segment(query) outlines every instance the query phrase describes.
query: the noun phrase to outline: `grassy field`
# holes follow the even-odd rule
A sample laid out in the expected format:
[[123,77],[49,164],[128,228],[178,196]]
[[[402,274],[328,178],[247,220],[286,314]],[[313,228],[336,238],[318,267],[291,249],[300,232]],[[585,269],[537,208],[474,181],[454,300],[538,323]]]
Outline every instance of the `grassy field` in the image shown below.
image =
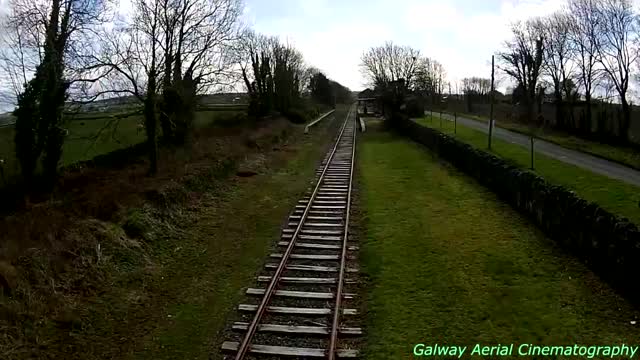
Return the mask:
[[[105,191],[123,206],[101,220],[83,217],[87,212],[78,213],[69,225],[47,229],[44,225],[67,213],[51,204],[35,215],[25,214],[21,222],[35,221],[20,227],[28,228],[29,236],[20,237],[21,232],[1,232],[3,241],[14,234],[16,242],[22,243],[27,238],[61,232],[70,239],[59,239],[53,252],[44,247],[32,261],[32,248],[20,261],[19,274],[36,272],[43,283],[50,284],[54,291],[23,281],[19,294],[27,293],[29,297],[0,297],[0,332],[7,335],[0,338],[0,359],[60,359],[222,359],[219,349],[228,323],[244,295],[244,288],[253,284],[271,248],[279,238],[282,222],[313,180],[315,169],[335,135],[337,121],[323,121],[308,135],[303,134],[304,126],[294,125],[284,119],[275,119],[256,128],[197,138],[201,145],[193,148],[193,157],[171,161],[172,168],[186,170],[162,173],[151,179],[136,164],[124,169],[102,170],[99,174],[116,182],[97,177],[91,188]],[[106,191],[112,186],[119,188],[133,182],[137,188],[119,193]],[[257,175],[249,177],[233,176],[239,168],[255,170]],[[73,260],[62,259],[55,253],[73,252]],[[68,206],[82,206],[84,195],[80,195]],[[248,139],[269,146],[257,147],[250,144]],[[346,106],[336,117],[346,116]],[[54,269],[65,268],[61,277]],[[98,253],[93,242],[99,241]],[[93,186],[104,181],[104,186]]]
[[[567,148],[583,152],[624,164],[633,168],[640,169],[640,152],[630,147],[609,145],[588,140],[564,133],[550,129],[531,128],[524,124],[498,120],[495,125],[502,128],[516,132],[526,134],[534,134],[534,136]],[[487,123],[489,118],[481,116],[470,114],[459,114],[462,116]]]
[[[68,122],[66,126],[69,131],[69,135],[64,144],[61,165],[67,165],[93,158],[98,155],[103,154],[139,143],[145,140],[145,131],[138,128],[138,124],[142,122],[142,116],[133,116],[117,120],[106,118],[97,119],[84,116],[82,118]],[[18,173],[19,165],[16,160],[13,140],[14,134],[13,127],[0,128],[0,158],[5,160],[4,166],[5,176],[8,178]],[[235,111],[200,111],[196,113],[195,128],[204,127],[213,123],[218,120],[232,116],[239,112]]]
[[400,137],[377,131],[372,125],[360,142],[358,161],[366,235],[361,241],[362,268],[369,281],[367,285],[367,338],[366,359],[412,359],[412,349],[417,343],[469,346],[464,358],[468,358],[474,344],[495,345],[499,344],[582,345],[633,343],[637,340],[637,325],[631,324],[640,314],[575,259],[566,255],[530,223],[486,189],[448,165],[441,163],[423,147]]
[[283,220],[312,180],[315,168],[333,137],[333,132],[327,133],[331,125],[327,122],[314,129],[313,136],[305,136],[303,140],[289,145],[274,162],[265,164],[265,172],[259,176],[238,180],[230,187],[221,192],[226,194],[200,213],[196,224],[180,243],[182,250],[178,253],[167,251],[162,280],[158,285],[162,287],[161,293],[166,292],[180,296],[170,300],[163,309],[171,318],[166,317],[144,336],[135,353],[125,359],[222,359],[219,349],[224,338],[224,329],[228,318],[244,295],[243,289],[252,284],[271,247],[278,238]]
[[[535,172],[551,182],[563,185],[571,189],[584,199],[595,202],[611,212],[628,218],[636,224],[640,224],[640,210],[637,205],[640,200],[638,187],[616,180],[592,172],[537,153],[535,153]],[[530,168],[530,154],[529,149],[504,141],[494,138],[492,142],[492,153],[513,163],[524,168]],[[487,149],[487,134],[458,124],[456,138],[481,149]],[[453,134],[453,122],[443,120],[441,129],[439,118],[434,116],[433,120],[428,117],[417,120],[421,124],[439,129],[448,134]]]

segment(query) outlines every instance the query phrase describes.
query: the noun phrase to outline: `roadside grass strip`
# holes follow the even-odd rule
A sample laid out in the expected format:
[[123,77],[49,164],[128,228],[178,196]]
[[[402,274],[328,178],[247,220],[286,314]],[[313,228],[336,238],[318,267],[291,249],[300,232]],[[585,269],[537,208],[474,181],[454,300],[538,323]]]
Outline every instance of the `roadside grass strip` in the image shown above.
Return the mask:
[[[579,151],[616,162],[632,167],[636,169],[640,169],[640,153],[631,146],[617,145],[613,145],[585,139],[565,132],[549,128],[533,128],[528,125],[517,122],[499,119],[495,122],[495,126],[526,135],[532,134],[537,137],[556,144],[566,148]],[[458,113],[458,116],[479,121],[486,123],[489,121],[487,117],[465,113]],[[449,111],[442,113],[455,114]],[[434,112],[434,117],[437,117],[436,112]]]
[[[639,206],[640,192],[638,187],[574,166],[535,152],[534,161],[534,172],[545,178],[549,182],[565,186],[584,199],[598,204],[612,213],[629,219],[636,224],[640,224],[640,210]],[[480,131],[475,130],[458,123],[455,135],[453,122],[442,120],[442,126],[439,118],[435,116],[413,120],[422,125],[431,127],[480,149],[484,150],[502,158],[506,161],[525,169],[529,169],[531,164],[530,149],[493,137],[492,142],[492,150],[487,150],[488,135]]]
[[[640,313],[577,260],[564,252],[522,216],[488,190],[436,157],[425,148],[401,137],[379,130],[379,125],[370,122],[368,131],[361,136],[358,161],[365,233],[361,243],[362,271],[366,278],[367,336],[364,359],[403,359],[427,356],[437,359],[457,359],[460,349],[452,356],[452,347],[466,348],[463,358],[484,358],[477,352],[470,356],[477,343],[480,352],[494,347],[493,356],[500,355],[499,350],[512,345],[514,358],[521,345],[523,351],[554,346],[637,346],[638,317]],[[448,346],[448,352],[426,355],[427,348],[436,346]],[[600,358],[607,357],[601,348]]]

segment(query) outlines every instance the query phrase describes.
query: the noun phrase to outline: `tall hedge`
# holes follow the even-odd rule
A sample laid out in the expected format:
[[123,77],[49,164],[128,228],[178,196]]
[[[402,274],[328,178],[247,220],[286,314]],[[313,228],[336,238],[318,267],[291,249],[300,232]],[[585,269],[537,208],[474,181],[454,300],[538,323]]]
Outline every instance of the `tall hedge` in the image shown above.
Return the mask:
[[497,157],[457,140],[434,129],[423,126],[411,121],[403,121],[396,124],[397,129],[403,134],[426,146],[493,191],[516,209],[534,221],[537,226],[560,245],[583,260],[586,264],[615,287],[636,302],[640,301],[640,287],[636,284],[640,277],[640,232],[635,224],[624,218],[617,217],[594,203],[582,199],[565,187],[551,184],[538,175],[509,164]]

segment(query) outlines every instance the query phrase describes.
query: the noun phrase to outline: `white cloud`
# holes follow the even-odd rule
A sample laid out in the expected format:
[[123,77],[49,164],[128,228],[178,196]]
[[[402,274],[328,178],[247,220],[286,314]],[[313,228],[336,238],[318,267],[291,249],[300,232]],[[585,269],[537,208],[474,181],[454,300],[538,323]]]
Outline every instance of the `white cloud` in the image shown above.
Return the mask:
[[505,0],[500,3],[496,10],[492,11],[485,9],[470,9],[459,4],[456,6],[450,2],[433,1],[417,1],[407,4],[406,13],[407,28],[412,36],[394,40],[400,43],[407,43],[413,37],[422,39],[417,47],[421,49],[426,55],[435,59],[442,63],[447,69],[449,80],[455,83],[464,77],[473,76],[490,77],[490,70],[491,56],[501,49],[503,44],[510,36],[510,23],[536,16],[544,16],[560,9],[564,2],[556,0]]
[[9,1],[7,0],[0,0],[0,17],[7,13],[8,11]]
[[326,71],[329,76],[354,89],[362,89],[365,85],[358,66],[361,53],[370,47],[380,45],[389,40],[402,45],[407,45],[420,49],[423,54],[441,62],[447,70],[450,80],[454,82],[466,76],[490,76],[491,55],[500,50],[504,41],[510,37],[510,22],[548,14],[559,9],[563,2],[558,0],[503,0],[497,4],[489,5],[471,0],[449,1],[432,0],[354,1],[342,3],[335,0],[308,0],[298,4],[295,14],[289,12],[292,4],[280,5],[287,8],[279,12],[288,14],[277,16],[263,16],[257,7],[249,13],[257,30],[264,33],[278,35],[295,43],[310,64]]
[[408,28],[414,30],[447,31],[452,30],[452,28],[462,20],[462,14],[456,9],[452,3],[441,1],[414,1],[407,4],[405,8],[405,20]]
[[[295,0],[247,0],[242,20],[248,25],[265,34],[277,35],[293,44],[302,51],[308,63],[325,71],[328,76],[353,89],[363,89],[365,84],[359,68],[360,56],[369,47],[380,45],[389,40],[401,45],[407,45],[420,49],[423,54],[439,61],[445,66],[450,81],[454,82],[464,77],[475,76],[489,77],[491,56],[502,49],[504,41],[510,37],[509,23],[537,16],[544,16],[560,9],[564,5],[564,0],[496,0],[492,1],[460,0]],[[119,0],[118,9],[121,13],[130,14],[132,10],[131,0]],[[0,0],[0,13],[7,8],[8,0]],[[640,0],[633,0],[637,4]]]

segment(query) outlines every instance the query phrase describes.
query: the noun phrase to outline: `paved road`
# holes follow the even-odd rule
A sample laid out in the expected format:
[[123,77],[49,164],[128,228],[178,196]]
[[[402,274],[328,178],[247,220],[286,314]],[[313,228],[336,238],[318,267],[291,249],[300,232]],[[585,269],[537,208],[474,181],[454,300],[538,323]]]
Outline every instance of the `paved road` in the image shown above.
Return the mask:
[[[638,186],[640,186],[640,171],[612,162],[577,151],[571,150],[543,140],[536,139],[534,146],[536,153],[540,153],[567,163],[616,179]],[[495,127],[493,133],[495,137],[524,147],[530,148],[530,141],[528,136],[500,128]],[[457,120],[460,124],[488,133],[488,127],[486,123],[471,119],[458,116]],[[443,114],[443,119],[453,121],[453,115]],[[433,117],[438,117],[435,113]]]

